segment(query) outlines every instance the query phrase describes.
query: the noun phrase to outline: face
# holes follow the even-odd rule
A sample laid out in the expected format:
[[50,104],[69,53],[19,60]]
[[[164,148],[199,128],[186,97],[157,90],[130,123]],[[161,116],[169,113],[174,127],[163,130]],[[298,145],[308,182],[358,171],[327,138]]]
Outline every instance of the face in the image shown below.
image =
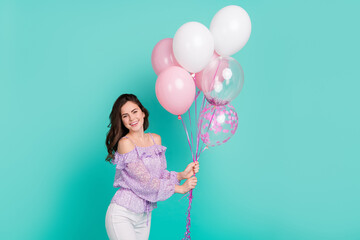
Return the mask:
[[137,131],[142,130],[143,132],[144,117],[145,119],[145,113],[141,111],[140,107],[135,103],[131,101],[127,101],[121,108],[121,118],[123,123],[125,127],[129,129],[129,131]]

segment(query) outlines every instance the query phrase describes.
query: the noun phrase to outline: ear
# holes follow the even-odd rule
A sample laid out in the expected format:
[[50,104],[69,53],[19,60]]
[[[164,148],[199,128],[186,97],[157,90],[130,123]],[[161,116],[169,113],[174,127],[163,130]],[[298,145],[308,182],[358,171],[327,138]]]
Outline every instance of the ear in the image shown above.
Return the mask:
[[145,114],[146,113],[142,112],[143,116],[143,118],[145,118]]

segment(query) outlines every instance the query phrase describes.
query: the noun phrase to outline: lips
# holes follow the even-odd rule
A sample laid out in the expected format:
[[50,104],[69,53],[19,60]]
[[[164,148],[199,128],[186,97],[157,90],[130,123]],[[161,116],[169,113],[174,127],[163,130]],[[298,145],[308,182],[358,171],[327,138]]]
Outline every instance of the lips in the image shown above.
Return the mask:
[[137,125],[139,121],[135,121],[137,122],[129,123],[131,124],[129,125],[133,127]]

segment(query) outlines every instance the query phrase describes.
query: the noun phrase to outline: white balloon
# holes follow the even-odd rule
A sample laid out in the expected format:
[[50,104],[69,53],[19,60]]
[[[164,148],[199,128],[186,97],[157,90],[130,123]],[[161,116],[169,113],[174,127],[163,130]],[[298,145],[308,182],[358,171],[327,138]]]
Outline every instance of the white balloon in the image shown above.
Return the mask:
[[209,63],[212,56],[214,52],[214,41],[212,35],[207,27],[200,23],[196,22],[189,22],[184,24],[178,29],[173,38],[173,52],[175,57],[177,61],[183,68],[192,73],[196,73],[201,71]]
[[213,18],[210,25],[210,31],[214,37],[215,50],[219,55],[224,56],[229,56],[239,51],[247,42],[250,36],[251,30],[251,23],[250,18],[246,11],[242,8],[234,5],[229,6],[225,7],[218,11]]

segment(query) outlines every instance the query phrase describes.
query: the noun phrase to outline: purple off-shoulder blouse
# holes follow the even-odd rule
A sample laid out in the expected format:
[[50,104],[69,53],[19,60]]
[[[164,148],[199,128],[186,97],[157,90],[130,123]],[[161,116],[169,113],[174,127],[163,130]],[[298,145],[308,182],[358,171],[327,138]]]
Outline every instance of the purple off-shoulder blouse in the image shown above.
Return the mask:
[[164,201],[173,195],[175,190],[175,185],[179,185],[180,182],[177,178],[177,172],[166,170],[167,166],[165,155],[166,147],[161,145],[157,145],[153,139],[154,143],[153,145],[146,147],[135,146],[133,150],[124,154],[115,153],[112,163],[116,165],[116,169],[115,178],[113,186],[116,188],[120,187],[120,189],[116,192],[111,201],[132,211],[138,213],[145,213],[149,214],[153,209],[157,208],[157,201]]

